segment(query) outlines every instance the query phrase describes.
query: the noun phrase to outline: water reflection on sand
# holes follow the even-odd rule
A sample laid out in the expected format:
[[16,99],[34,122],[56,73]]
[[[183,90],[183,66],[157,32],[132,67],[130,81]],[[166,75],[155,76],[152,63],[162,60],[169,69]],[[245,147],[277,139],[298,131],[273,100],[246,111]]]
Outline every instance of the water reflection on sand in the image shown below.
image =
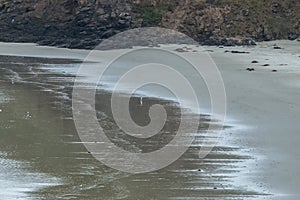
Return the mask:
[[[9,101],[0,101],[0,107],[2,111],[0,115],[0,149],[4,156],[0,159],[2,167],[6,165],[6,170],[0,172],[0,182],[12,183],[15,187],[8,186],[0,190],[5,196],[14,195],[21,197],[26,193],[30,196],[48,199],[184,199],[194,199],[205,198],[216,199],[221,196],[230,199],[248,196],[252,197],[257,195],[256,193],[238,188],[230,184],[230,180],[238,169],[238,164],[249,157],[236,155],[238,149],[227,147],[216,147],[212,153],[204,160],[198,160],[199,143],[195,143],[180,159],[168,167],[159,171],[137,175],[131,175],[108,168],[93,158],[81,143],[75,130],[70,107],[71,103],[70,98],[73,81],[73,76],[66,73],[57,74],[55,71],[44,68],[46,66],[58,67],[63,65],[69,67],[76,66],[77,61],[58,59],[28,58],[3,56],[0,65],[1,74],[0,79],[1,90],[8,94],[13,100]],[[102,101],[96,105],[99,113],[98,117],[102,126],[106,128],[106,133],[110,135],[112,140],[128,142],[128,138],[119,136],[108,106],[110,93],[106,91],[98,91],[97,95]],[[150,98],[144,98],[144,104],[149,106],[154,103],[164,104],[171,113],[165,132],[171,133],[178,120],[176,104],[165,100]],[[133,115],[142,123],[147,119],[146,115],[147,109],[138,109],[137,105],[140,99],[132,98]],[[198,139],[201,140],[201,134],[207,126],[209,116],[203,116]],[[159,143],[150,142],[145,145],[146,150],[157,149]],[[140,144],[130,146],[140,148]]]

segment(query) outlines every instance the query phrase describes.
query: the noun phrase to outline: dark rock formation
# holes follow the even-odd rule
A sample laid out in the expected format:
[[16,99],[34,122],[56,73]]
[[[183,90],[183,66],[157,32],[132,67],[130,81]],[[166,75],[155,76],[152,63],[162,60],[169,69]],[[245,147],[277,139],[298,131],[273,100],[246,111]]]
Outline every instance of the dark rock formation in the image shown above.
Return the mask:
[[200,41],[200,44],[204,45],[213,46],[243,46],[256,45],[255,41],[254,40],[249,38],[250,39],[243,39],[225,38],[215,37],[211,37],[203,41]]
[[134,28],[149,26],[156,26],[163,27],[179,31],[191,37],[204,45],[220,45],[224,46],[245,45],[255,45],[254,40],[258,41],[280,39],[287,39],[294,40],[300,37],[300,14],[299,10],[300,2],[293,0],[263,0],[259,1],[253,0],[248,1],[240,0],[234,1],[220,0],[216,1],[206,0],[201,1],[189,0],[180,1],[174,0],[129,0],[125,1],[117,0],[0,0],[0,41],[11,42],[36,42],[42,45],[49,45],[72,48],[93,48],[103,40],[123,31]]

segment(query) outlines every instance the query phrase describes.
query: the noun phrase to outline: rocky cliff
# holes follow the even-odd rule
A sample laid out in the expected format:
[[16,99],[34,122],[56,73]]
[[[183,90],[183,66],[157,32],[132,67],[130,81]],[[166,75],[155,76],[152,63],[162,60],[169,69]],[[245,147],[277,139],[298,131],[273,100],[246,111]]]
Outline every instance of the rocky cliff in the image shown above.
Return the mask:
[[0,41],[13,42],[36,42],[40,44],[74,48],[92,48],[106,38],[118,33],[132,28],[150,26],[158,26],[177,30],[186,34],[198,41],[207,44],[217,44],[224,38],[252,38],[258,41],[264,40],[285,39],[295,39],[300,36],[300,0],[237,0],[0,0]]

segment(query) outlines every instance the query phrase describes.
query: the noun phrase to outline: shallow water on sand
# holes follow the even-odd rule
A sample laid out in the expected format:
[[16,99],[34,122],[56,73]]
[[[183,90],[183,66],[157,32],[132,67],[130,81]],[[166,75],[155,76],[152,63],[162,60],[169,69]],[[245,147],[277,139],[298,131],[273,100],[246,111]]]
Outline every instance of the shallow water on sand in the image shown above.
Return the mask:
[[[199,142],[209,123],[209,116],[202,116],[198,140],[180,159],[166,168],[153,172],[136,175],[127,174],[108,168],[92,157],[82,144],[75,129],[71,111],[71,91],[74,78],[66,73],[58,74],[50,69],[46,70],[47,66],[69,68],[76,67],[79,61],[58,59],[28,58],[21,57],[1,56],[0,71],[0,153],[0,197],[10,198],[69,199],[199,199],[203,198],[216,199],[236,199],[248,197],[256,197],[257,193],[232,185],[231,181],[238,171],[239,164],[250,157],[237,155],[238,149],[227,147],[216,147],[212,153],[204,160],[198,158]],[[99,90],[96,97],[101,100],[96,104],[99,122],[109,136],[111,140],[121,147],[133,150],[152,151],[159,148],[170,140],[177,126],[180,113],[176,103],[164,100],[152,98],[144,98],[144,107],[139,107],[139,98],[135,97],[131,98],[131,113],[136,122],[142,124],[147,123],[149,106],[158,103],[164,105],[169,115],[166,125],[161,135],[151,141],[134,141],[121,134],[116,134],[120,131],[111,117],[111,111],[109,107],[110,93]],[[191,113],[191,122],[194,117]]]

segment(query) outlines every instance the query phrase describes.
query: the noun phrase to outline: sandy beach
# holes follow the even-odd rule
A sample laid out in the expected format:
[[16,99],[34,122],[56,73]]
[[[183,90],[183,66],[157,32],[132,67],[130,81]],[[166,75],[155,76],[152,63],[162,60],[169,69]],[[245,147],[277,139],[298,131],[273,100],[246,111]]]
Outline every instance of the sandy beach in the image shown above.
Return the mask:
[[[187,46],[191,49],[181,53],[188,57],[209,53],[221,72],[227,94],[227,118],[218,144],[207,158],[199,160],[196,154],[200,144],[196,143],[177,161],[165,169],[146,174],[132,176],[109,169],[91,157],[81,143],[74,128],[70,111],[70,97],[73,81],[81,62],[90,52],[86,50],[75,50],[38,46],[34,44],[0,43],[1,81],[0,103],[1,133],[0,155],[1,163],[10,159],[14,162],[31,163],[29,169],[42,177],[48,176],[51,181],[43,182],[42,178],[37,180],[43,187],[32,187],[23,192],[20,197],[24,198],[24,192],[29,199],[39,197],[45,199],[49,198],[76,199],[84,198],[95,199],[100,195],[105,199],[139,199],[149,197],[149,199],[298,199],[300,183],[300,149],[299,123],[300,119],[300,84],[299,80],[300,70],[300,43],[296,41],[274,41],[260,43],[254,47],[207,47]],[[177,119],[176,106],[168,93],[161,92],[155,93],[143,92],[147,106],[157,102],[167,106],[171,117],[165,132],[171,131]],[[114,79],[108,78],[106,87],[99,91],[98,98],[105,99],[97,108],[107,115],[98,116],[107,128],[112,131],[112,139],[126,139],[115,135],[115,124],[108,120],[110,116],[106,106],[110,96],[109,82]],[[143,117],[147,111],[138,109],[139,95],[133,99],[132,106],[134,114],[142,124],[148,119]],[[210,103],[207,93],[201,100],[204,127],[210,122],[204,120],[210,113]],[[130,51],[128,50],[111,50],[98,53],[103,61],[109,60],[116,51]],[[161,48],[174,51],[187,45],[163,45]],[[32,128],[23,135],[13,133],[21,130],[24,125]],[[37,124],[54,127],[54,131],[41,129]],[[202,83],[196,87],[200,93],[206,91]],[[25,138],[29,136],[35,138],[41,133],[44,137],[27,141]],[[23,124],[19,127],[9,120],[18,121],[19,117]],[[22,111],[21,116],[12,115],[19,107]],[[13,141],[18,138],[26,142],[18,144]],[[1,189],[0,196],[10,192]],[[8,178],[0,176],[0,183]],[[25,56],[28,61],[20,64]],[[26,157],[23,151],[29,151]],[[22,179],[20,188],[24,187]],[[282,49],[274,48],[275,44]],[[140,191],[135,193],[137,187]],[[6,128],[9,124],[12,128]]]
[[[271,42],[263,43],[254,48],[231,48],[237,50],[241,50],[250,52],[250,54],[221,54],[225,51],[213,48],[217,52],[211,54],[222,73],[226,85],[228,101],[228,116],[232,116],[236,121],[235,123],[246,126],[245,128],[232,134],[238,138],[236,145],[245,147],[253,155],[254,161],[245,168],[244,175],[239,178],[250,181],[259,187],[266,188],[268,192],[274,195],[271,199],[296,199],[300,196],[298,190],[300,183],[298,178],[300,174],[299,167],[299,125],[298,127],[300,106],[299,101],[300,97],[299,89],[300,59],[299,55],[300,49],[299,43],[288,41],[275,41]],[[245,70],[250,67],[256,69],[252,73]],[[273,49],[274,43],[283,48],[281,49]],[[259,62],[256,64],[250,64],[254,60]],[[271,72],[276,69],[278,72]],[[267,64],[271,66],[261,66]]]

